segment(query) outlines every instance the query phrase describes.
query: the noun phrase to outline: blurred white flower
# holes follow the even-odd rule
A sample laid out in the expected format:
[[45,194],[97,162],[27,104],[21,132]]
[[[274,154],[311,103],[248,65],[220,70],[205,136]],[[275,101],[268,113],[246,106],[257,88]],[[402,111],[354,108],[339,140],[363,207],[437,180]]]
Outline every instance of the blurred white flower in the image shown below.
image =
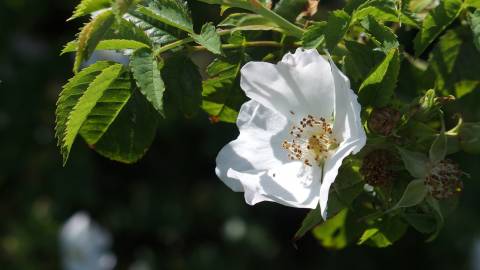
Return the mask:
[[240,134],[238,138],[227,145],[218,153],[216,173],[233,191],[244,192],[246,202],[252,205],[262,201],[273,201],[287,206],[314,209],[319,203],[324,219],[327,215],[327,204],[330,186],[334,182],[343,159],[351,153],[356,153],[365,145],[366,136],[361,123],[360,114],[361,108],[347,78],[333,63],[326,60],[315,50],[305,50],[300,48],[293,54],[287,53],[277,65],[264,62],[250,62],[243,67],[241,73],[241,86],[250,100],[241,107],[237,121]]
[[110,252],[111,238],[108,232],[103,229],[93,221],[91,219],[87,213],[79,212],[70,218],[63,226],[60,233],[60,242],[64,270],[109,270],[113,269],[116,263],[116,257]]

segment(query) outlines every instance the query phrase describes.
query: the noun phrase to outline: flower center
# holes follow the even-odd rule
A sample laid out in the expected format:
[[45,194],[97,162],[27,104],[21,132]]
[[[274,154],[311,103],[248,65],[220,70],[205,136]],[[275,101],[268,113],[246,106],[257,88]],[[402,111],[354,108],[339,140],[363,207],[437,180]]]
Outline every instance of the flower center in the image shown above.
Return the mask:
[[329,121],[322,117],[319,118],[309,115],[303,118],[298,125],[293,126],[290,131],[290,140],[285,140],[282,145],[283,148],[288,151],[288,157],[292,160],[299,160],[304,162],[304,164],[309,166],[316,165],[321,166],[325,161],[338,146],[336,139],[334,138],[331,121]]

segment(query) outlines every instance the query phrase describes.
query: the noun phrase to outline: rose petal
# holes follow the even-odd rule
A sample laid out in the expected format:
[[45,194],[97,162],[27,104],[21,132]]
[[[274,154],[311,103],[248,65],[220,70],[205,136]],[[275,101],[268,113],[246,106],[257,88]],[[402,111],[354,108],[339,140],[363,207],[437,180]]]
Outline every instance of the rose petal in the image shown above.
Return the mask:
[[253,172],[266,170],[288,162],[288,156],[284,149],[281,148],[282,141],[287,137],[289,125],[287,119],[276,112],[269,109],[255,101],[252,100],[242,105],[237,121],[237,125],[239,129],[240,133],[239,137],[225,146],[218,155],[216,160],[217,164],[216,172],[220,179],[234,191],[243,191],[243,188],[238,179],[228,178],[227,173],[228,169],[231,168],[240,172]]
[[247,96],[267,107],[280,113],[289,118],[292,118],[292,112],[298,117],[303,117],[310,114],[320,117],[329,118],[333,114],[334,94],[334,85],[330,65],[316,50],[304,50],[299,48],[294,54],[287,53],[280,62],[276,65],[264,62],[249,62],[241,69],[241,86]]
[[297,161],[292,162],[278,166],[266,171],[260,171],[240,172],[230,168],[227,173],[229,178],[237,179],[241,184],[245,193],[245,199],[248,204],[253,205],[259,202],[266,201],[273,201],[287,206],[301,208],[307,208],[314,209],[318,205],[320,185],[321,171],[320,167],[316,166],[311,167],[305,165],[301,162]]
[[335,88],[335,92],[334,125],[333,129],[336,139],[341,142],[350,138],[361,138],[366,139],[365,131],[362,126],[360,114],[361,107],[357,100],[357,96],[350,87],[350,81],[336,66],[330,57],[330,62]]

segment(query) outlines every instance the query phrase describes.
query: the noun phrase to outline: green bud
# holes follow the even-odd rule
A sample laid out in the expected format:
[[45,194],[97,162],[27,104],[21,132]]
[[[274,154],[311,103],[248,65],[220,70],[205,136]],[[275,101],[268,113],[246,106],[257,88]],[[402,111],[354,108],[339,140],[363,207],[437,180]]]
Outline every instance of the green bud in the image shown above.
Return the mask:
[[479,154],[480,152],[480,122],[476,122],[478,123],[463,123],[459,129],[459,138],[460,148],[464,151],[468,153],[475,154]]
[[419,99],[414,106],[413,114],[415,118],[421,121],[425,121],[430,120],[438,115],[440,108],[447,103],[455,100],[455,97],[450,95],[443,97],[436,97],[435,90],[431,89],[426,92],[424,96]]

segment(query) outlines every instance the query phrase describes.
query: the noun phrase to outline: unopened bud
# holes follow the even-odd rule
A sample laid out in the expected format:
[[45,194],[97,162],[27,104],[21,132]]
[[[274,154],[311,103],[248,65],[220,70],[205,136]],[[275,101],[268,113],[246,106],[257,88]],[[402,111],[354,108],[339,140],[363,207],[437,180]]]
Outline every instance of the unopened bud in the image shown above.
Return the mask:
[[379,149],[371,152],[364,157],[362,165],[360,169],[360,173],[364,176],[364,179],[366,183],[372,186],[383,186],[388,184],[393,181],[393,172],[391,168],[395,161],[395,157],[387,150]]
[[368,120],[368,126],[369,130],[375,133],[380,134],[386,136],[390,135],[396,127],[401,117],[401,113],[392,108],[386,107],[382,108],[377,108],[372,111]]
[[445,199],[450,198],[460,193],[463,189],[463,183],[460,178],[463,174],[458,165],[451,160],[445,159],[436,164],[432,167],[430,172],[425,179],[425,183],[427,187],[429,192],[434,198],[439,199]]
[[432,88],[426,92],[424,96],[419,99],[417,104],[415,105],[413,113],[415,114],[415,118],[419,120],[424,121],[429,120],[438,115],[439,109],[448,103],[455,101],[455,97],[451,95],[445,96],[437,97],[435,92]]

